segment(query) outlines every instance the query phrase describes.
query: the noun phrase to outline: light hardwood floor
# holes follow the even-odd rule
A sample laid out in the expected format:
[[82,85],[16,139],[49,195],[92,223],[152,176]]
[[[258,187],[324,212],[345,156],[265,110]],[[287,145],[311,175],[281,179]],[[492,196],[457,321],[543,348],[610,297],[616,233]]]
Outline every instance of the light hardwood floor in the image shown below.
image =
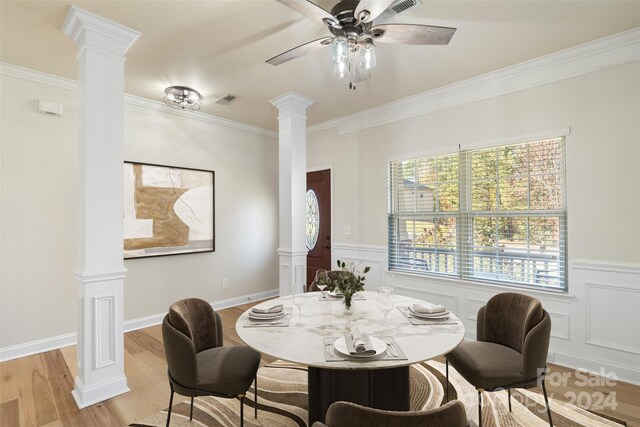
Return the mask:
[[[0,363],[0,427],[25,426],[123,426],[151,415],[167,407],[169,394],[161,329],[159,325],[125,334],[125,369],[131,391],[102,403],[78,411],[71,394],[75,375],[76,351],[74,346]],[[627,422],[629,426],[640,427],[640,387],[621,382],[613,386],[604,385],[585,388],[576,386],[576,380],[580,381],[572,370],[552,364],[551,369],[557,380],[563,373],[570,376],[567,386],[549,384],[548,390],[555,398],[567,401],[582,392],[587,391],[589,395],[600,392],[607,396],[615,392],[616,410],[597,411]],[[223,320],[225,345],[242,344],[235,331],[235,323],[239,315],[256,303],[252,303],[220,311]],[[263,355],[262,363],[270,363],[274,358]],[[177,395],[173,402],[180,401]],[[592,375],[594,381],[600,378]]]

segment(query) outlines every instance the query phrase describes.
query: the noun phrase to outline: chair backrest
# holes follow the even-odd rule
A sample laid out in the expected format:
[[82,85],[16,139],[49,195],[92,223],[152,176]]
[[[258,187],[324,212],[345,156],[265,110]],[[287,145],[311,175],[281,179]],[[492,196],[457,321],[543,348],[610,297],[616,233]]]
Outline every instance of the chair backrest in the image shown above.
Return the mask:
[[202,299],[194,298],[180,300],[169,307],[168,319],[169,323],[176,329],[189,338],[192,342],[196,353],[210,348],[222,346],[223,335],[221,322],[218,314],[214,312],[210,304]]
[[523,352],[525,338],[530,331],[543,320],[544,312],[541,302],[535,298],[526,295],[514,293],[501,293],[491,298],[484,307],[479,310],[478,317],[479,326],[482,330],[478,337],[479,340],[497,343],[512,348],[521,353]]
[[169,320],[169,313],[163,318],[162,329],[164,347],[170,378],[182,386],[191,389],[196,389],[198,382],[197,380],[198,376],[196,354],[193,343],[189,337],[181,332],[172,325]]
[[467,419],[464,405],[458,401],[452,401],[440,407],[427,411],[413,411],[405,412],[387,411],[370,408],[347,402],[334,402],[327,411],[325,424],[330,427],[351,427],[356,426],[379,427],[427,427],[431,426],[444,427],[467,427]]

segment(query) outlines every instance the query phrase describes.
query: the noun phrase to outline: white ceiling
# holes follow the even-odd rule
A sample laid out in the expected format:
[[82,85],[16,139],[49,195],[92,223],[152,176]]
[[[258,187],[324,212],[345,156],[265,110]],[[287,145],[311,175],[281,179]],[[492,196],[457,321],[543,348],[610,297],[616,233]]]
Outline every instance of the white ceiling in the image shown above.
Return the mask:
[[[329,34],[325,27],[273,0],[141,1],[106,0],[98,1],[0,1],[0,61],[77,80],[76,45],[60,31],[71,4],[139,31],[143,34],[127,53],[125,92],[161,102],[164,88],[171,85],[191,85],[203,94],[203,112],[273,130],[277,129],[276,109],[267,101],[290,90],[318,100],[309,110],[308,124],[312,125],[462,80],[640,26],[640,1],[540,1],[513,0],[509,1],[424,1],[424,5],[397,16],[394,21],[454,27],[458,28],[449,46],[423,46],[377,45],[378,63],[370,80],[360,83],[356,92],[348,90],[348,82],[333,75],[329,47],[276,67],[266,64],[265,60],[295,46]],[[226,107],[214,104],[213,100],[231,93],[239,98]],[[321,0],[320,4],[328,10],[335,2]]]

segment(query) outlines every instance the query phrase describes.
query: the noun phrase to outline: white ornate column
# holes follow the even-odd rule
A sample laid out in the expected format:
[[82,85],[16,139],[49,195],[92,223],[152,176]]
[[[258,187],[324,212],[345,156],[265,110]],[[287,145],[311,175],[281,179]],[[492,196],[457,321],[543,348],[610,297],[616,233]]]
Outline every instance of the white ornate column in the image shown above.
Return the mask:
[[278,250],[279,260],[279,287],[280,295],[289,295],[293,284],[306,286],[306,210],[305,200],[306,190],[306,109],[316,101],[292,92],[288,92],[270,101],[279,111],[279,246]]
[[63,25],[63,32],[78,44],[79,77],[78,88],[80,167],[79,179],[77,267],[74,273],[77,280],[78,317],[77,374],[72,394],[79,409],[129,391],[124,370],[123,310],[123,284],[126,273],[123,261],[123,136],[124,54],[139,36],[138,32],[72,6]]

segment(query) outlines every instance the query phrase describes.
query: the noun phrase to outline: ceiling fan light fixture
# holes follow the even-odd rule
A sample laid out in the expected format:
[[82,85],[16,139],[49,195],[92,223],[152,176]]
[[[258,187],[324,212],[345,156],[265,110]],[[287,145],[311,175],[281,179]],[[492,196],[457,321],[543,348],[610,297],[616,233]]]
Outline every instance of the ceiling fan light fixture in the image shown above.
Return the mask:
[[336,62],[334,62],[334,69],[336,76],[340,78],[344,78],[347,74],[348,68],[348,61],[345,59],[344,61]]
[[340,63],[348,61],[348,39],[343,36],[338,36],[333,39],[332,46],[332,58],[334,63]]
[[340,0],[328,11],[310,0],[275,0],[317,21],[324,23],[332,36],[325,37],[308,42],[270,58],[266,62],[272,65],[278,65],[332,44],[332,60],[336,76],[340,78],[349,76],[349,88],[355,90],[356,84],[370,78],[372,69],[377,65],[376,51],[373,41],[381,43],[419,45],[445,45],[449,43],[457,28],[417,24],[387,23],[387,18],[417,5],[421,5],[423,0]]
[[373,69],[376,65],[376,56],[375,47],[372,41],[368,40],[361,46],[360,51],[360,66],[367,70]]
[[165,93],[164,102],[170,107],[174,109],[193,111],[199,110],[201,106],[201,96],[199,92],[189,87],[183,86],[170,86],[165,89]]

